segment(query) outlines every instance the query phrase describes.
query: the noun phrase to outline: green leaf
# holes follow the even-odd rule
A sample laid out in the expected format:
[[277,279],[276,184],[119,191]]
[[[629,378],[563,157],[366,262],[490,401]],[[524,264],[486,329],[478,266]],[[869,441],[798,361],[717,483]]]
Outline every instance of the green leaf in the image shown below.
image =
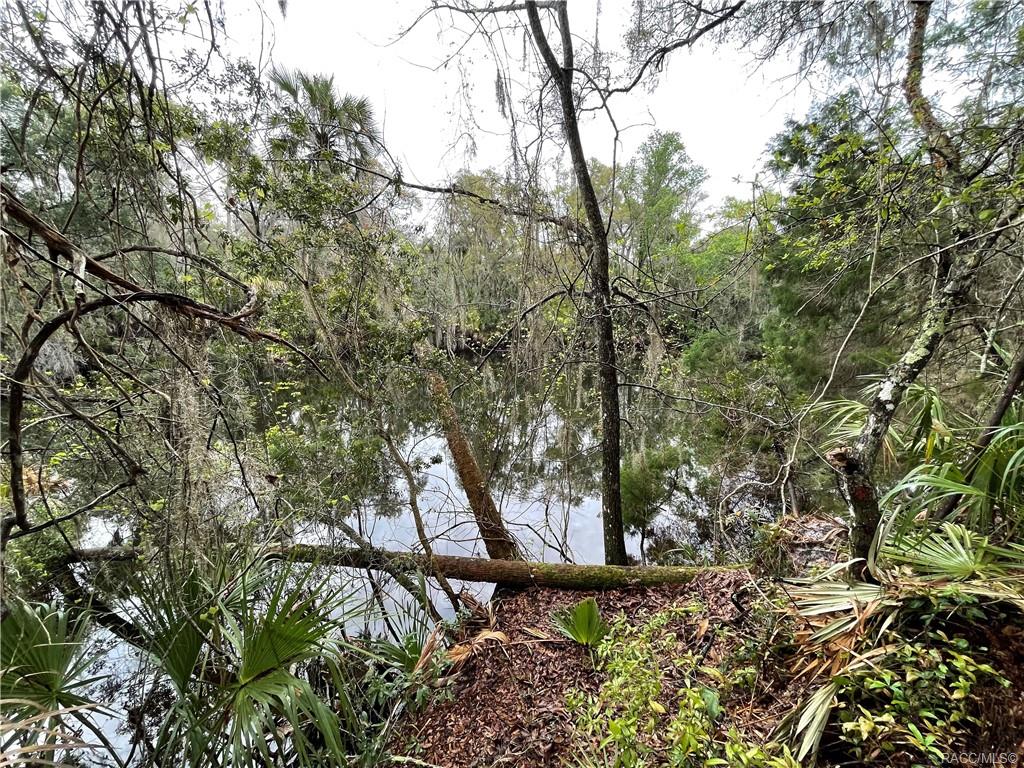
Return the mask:
[[553,625],[563,634],[573,640],[587,647],[594,647],[604,638],[608,631],[608,627],[601,617],[599,609],[595,598],[589,597],[569,609],[562,610],[555,613],[552,618]]

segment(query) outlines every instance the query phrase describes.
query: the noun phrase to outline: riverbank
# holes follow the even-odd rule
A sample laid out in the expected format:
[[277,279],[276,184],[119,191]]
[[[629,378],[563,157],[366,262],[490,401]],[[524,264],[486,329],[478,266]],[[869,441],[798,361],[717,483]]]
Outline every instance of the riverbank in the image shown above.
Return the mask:
[[[812,764],[809,754],[798,760],[799,739],[790,738],[792,718],[849,658],[843,653],[807,652],[808,627],[788,608],[785,586],[755,579],[749,572],[708,572],[688,584],[592,592],[530,589],[496,599],[489,611],[480,610],[447,653],[445,671],[427,707],[407,715],[392,743],[392,753],[424,765],[457,768],[491,766],[736,765],[778,768]],[[934,724],[959,754],[1021,756],[1024,749],[1024,645],[1018,616],[1001,626],[965,628],[965,649],[997,675],[968,670],[974,689],[954,688],[971,700],[965,720],[939,713]],[[907,766],[919,764],[913,745],[898,743],[903,730],[888,722],[902,705],[914,707],[947,683],[934,675],[950,666],[970,667],[935,642],[924,649],[934,668],[923,662],[918,676],[929,684],[919,695],[900,692],[914,687],[913,673],[897,663],[887,691],[876,699],[876,711],[858,711],[839,690],[820,744],[820,765],[850,764]],[[611,632],[596,652],[559,634],[551,617],[588,597],[594,597]],[[926,729],[930,715],[903,712],[905,722]],[[878,679],[857,678],[858,686],[879,686],[887,665],[880,662]],[[966,758],[958,764],[977,764],[985,757]],[[874,743],[887,727],[891,734]]]

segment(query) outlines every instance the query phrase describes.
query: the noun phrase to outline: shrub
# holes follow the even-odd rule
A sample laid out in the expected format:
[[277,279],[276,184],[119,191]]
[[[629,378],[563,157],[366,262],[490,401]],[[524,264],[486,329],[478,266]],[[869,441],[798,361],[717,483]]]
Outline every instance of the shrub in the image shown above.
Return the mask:
[[[596,651],[606,677],[596,696],[573,691],[567,701],[576,718],[574,727],[578,745],[577,768],[638,768],[642,766],[663,765],[681,768],[712,766],[744,766],[748,768],[797,768],[798,764],[783,746],[772,744],[761,746],[746,742],[734,727],[722,733],[724,714],[717,689],[698,682],[699,660],[692,652],[680,653],[674,632],[669,629],[672,623],[700,608],[693,605],[661,611],[639,626],[631,626],[624,616],[615,621]],[[676,677],[681,670],[685,682],[670,696],[666,696],[666,673]]]

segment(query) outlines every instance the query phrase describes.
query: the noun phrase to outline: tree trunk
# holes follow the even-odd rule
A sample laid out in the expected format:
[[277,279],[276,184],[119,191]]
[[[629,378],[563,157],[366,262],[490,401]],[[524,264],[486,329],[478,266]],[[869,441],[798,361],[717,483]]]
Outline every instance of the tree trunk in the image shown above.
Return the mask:
[[[947,333],[952,319],[965,303],[974,284],[982,257],[998,244],[1001,234],[1018,210],[1013,203],[987,233],[972,234],[977,228],[968,206],[960,204],[955,207],[951,244],[937,252],[935,284],[916,336],[900,359],[888,369],[869,406],[865,423],[854,445],[839,448],[829,453],[828,460],[838,473],[853,521],[850,536],[852,556],[867,560],[880,519],[878,495],[873,478],[874,465],[895,413],[907,391],[931,359]],[[955,198],[965,185],[958,151],[922,92],[925,35],[930,11],[930,2],[916,2],[914,6],[903,89],[909,111],[924,139],[935,168],[937,182]]]
[[536,2],[527,2],[526,7],[532,36],[559,94],[564,130],[581,199],[586,213],[590,259],[590,279],[595,301],[595,321],[602,420],[602,503],[605,562],[611,565],[625,565],[627,561],[621,503],[620,470],[621,454],[619,386],[610,291],[610,260],[606,227],[584,154],[578,124],[576,106],[572,91],[573,67],[573,51],[565,1],[557,5],[563,62],[559,64],[546,38],[540,20]]
[[[319,545],[294,545],[273,550],[268,556],[287,560],[369,570],[420,572],[429,576],[443,575],[448,578],[520,588],[532,586],[574,590],[611,589],[668,584],[687,584],[703,572],[734,572],[744,566],[696,567],[580,565],[563,563],[546,563],[437,555],[431,557],[417,553],[370,550],[363,548],[342,549]],[[134,549],[103,548],[80,550],[64,558],[63,563],[115,561],[131,562],[138,559],[139,553]]]
[[[518,546],[506,528],[501,515],[493,500],[487,482],[476,460],[469,442],[464,433],[444,378],[436,372],[428,370],[426,375],[429,389],[440,419],[459,479],[466,493],[468,502],[477,524],[489,557],[500,560],[522,560],[523,556]],[[425,357],[417,350],[417,358]]]

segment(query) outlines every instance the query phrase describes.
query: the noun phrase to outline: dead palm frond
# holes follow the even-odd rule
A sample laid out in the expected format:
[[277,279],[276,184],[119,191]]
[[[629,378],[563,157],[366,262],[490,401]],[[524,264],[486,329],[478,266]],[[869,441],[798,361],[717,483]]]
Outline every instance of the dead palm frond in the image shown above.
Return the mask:
[[452,667],[453,672],[457,671],[470,658],[482,652],[488,643],[497,643],[506,646],[509,642],[509,638],[504,632],[486,629],[480,631],[468,641],[455,645],[448,649],[446,656]]
[[830,680],[819,687],[779,724],[772,737],[786,740],[793,746],[795,758],[802,763],[812,764],[835,704],[840,685],[836,678],[841,674],[847,676],[865,667],[877,665],[882,658],[894,650],[897,646],[889,645],[874,648],[854,659],[843,667],[842,673],[836,673]]
[[[0,711],[4,716],[0,718],[0,768],[13,768],[17,766],[54,766],[58,768],[74,768],[82,763],[76,755],[73,762],[61,762],[58,758],[60,752],[91,750],[103,752],[117,764],[122,765],[108,740],[104,738],[99,742],[86,742],[80,737],[78,728],[69,726],[69,722],[75,721],[80,725],[90,722],[86,719],[88,711],[96,709],[96,705],[88,704],[50,709],[43,708],[36,702],[24,699],[0,699]],[[20,712],[15,716],[8,716],[15,712]]]

